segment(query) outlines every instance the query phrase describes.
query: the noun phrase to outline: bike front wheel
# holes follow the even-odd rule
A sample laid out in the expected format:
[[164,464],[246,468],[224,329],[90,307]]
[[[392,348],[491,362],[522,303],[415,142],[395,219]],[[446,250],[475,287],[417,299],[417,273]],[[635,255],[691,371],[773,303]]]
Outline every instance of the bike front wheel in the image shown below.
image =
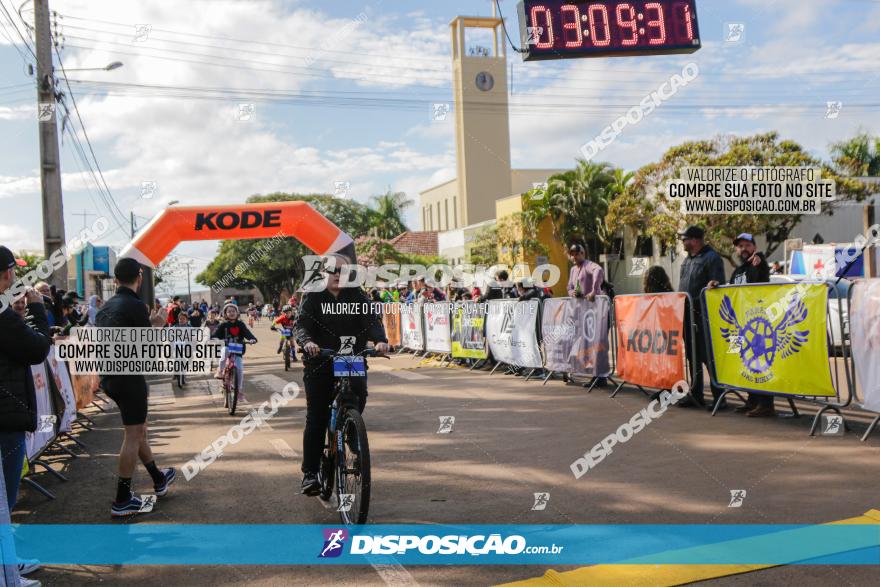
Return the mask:
[[226,393],[226,405],[229,415],[235,415],[239,392],[238,376],[236,367],[232,366],[227,370]]
[[365,524],[368,516],[371,482],[370,457],[366,427],[363,418],[357,410],[350,409],[345,412],[343,421],[337,432],[336,471],[336,487],[341,521],[345,524]]

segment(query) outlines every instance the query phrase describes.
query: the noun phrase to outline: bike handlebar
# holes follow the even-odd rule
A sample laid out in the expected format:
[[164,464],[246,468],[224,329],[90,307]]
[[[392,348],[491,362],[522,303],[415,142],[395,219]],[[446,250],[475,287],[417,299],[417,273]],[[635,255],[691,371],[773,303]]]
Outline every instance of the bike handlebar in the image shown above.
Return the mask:
[[[374,349],[364,349],[363,351],[352,356],[374,357],[390,359],[390,357],[384,353],[380,353]],[[339,355],[337,350],[321,348],[319,356],[329,358]]]

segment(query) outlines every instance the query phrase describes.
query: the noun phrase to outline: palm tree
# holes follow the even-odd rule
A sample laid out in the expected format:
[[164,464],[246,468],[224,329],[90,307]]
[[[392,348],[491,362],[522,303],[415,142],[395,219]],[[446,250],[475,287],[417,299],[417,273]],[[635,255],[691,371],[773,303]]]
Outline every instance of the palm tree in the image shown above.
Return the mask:
[[373,235],[386,239],[390,239],[408,230],[404,220],[404,211],[414,203],[408,199],[404,192],[393,192],[389,189],[385,194],[371,197],[372,208],[371,221]]
[[848,140],[832,144],[831,149],[832,159],[841,172],[854,177],[865,176],[875,177],[880,175],[880,137],[872,137],[866,133],[862,133]]

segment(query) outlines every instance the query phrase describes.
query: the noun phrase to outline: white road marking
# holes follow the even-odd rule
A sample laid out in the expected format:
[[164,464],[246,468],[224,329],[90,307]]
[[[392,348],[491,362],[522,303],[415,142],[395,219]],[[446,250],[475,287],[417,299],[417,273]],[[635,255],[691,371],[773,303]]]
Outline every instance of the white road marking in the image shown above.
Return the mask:
[[387,371],[387,374],[396,377],[407,380],[421,380],[430,379],[430,377],[428,376],[413,372],[411,371],[401,370],[399,371]]
[[292,459],[297,458],[297,453],[285,440],[278,438],[270,440],[270,443],[282,457]]

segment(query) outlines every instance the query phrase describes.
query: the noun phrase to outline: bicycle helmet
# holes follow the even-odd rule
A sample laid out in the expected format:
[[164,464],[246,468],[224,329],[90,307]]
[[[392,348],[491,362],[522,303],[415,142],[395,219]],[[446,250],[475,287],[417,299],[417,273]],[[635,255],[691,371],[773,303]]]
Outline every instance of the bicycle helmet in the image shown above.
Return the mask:
[[286,305],[284,305],[282,309],[282,312],[288,312],[293,310],[292,306],[288,304]]

